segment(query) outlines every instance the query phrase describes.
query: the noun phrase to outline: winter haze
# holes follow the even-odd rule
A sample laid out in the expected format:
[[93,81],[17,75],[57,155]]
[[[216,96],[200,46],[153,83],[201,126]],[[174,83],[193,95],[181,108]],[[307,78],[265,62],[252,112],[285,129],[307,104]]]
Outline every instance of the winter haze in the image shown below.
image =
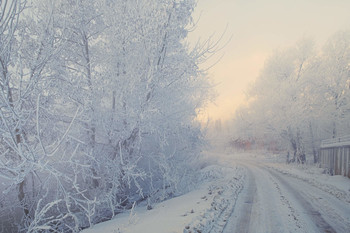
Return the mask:
[[0,232],[9,233],[175,233],[290,232],[350,232],[350,21],[348,1],[271,1],[121,0],[0,0]]

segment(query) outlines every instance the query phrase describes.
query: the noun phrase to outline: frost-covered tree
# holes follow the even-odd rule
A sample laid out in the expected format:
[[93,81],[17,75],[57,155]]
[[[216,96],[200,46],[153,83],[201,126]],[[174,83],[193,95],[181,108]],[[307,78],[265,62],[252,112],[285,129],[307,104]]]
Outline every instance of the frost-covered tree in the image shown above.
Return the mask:
[[[312,45],[307,41],[301,41],[294,47],[285,51],[279,51],[272,55],[266,63],[263,71],[252,89],[250,93],[254,101],[251,105],[250,113],[255,114],[255,120],[251,123],[254,128],[254,136],[266,140],[271,139],[274,140],[278,137],[284,138],[293,152],[293,159],[298,160],[302,162],[305,152],[302,138],[304,126],[300,119],[306,116],[299,101],[304,97],[304,89],[305,85],[304,74],[309,62]],[[272,143],[267,141],[264,144]]]
[[[241,124],[241,122],[248,121],[247,127],[253,138],[278,140],[282,150],[293,150],[293,160],[303,162],[305,155],[312,155],[313,161],[317,162],[317,151],[322,139],[344,135],[348,132],[350,115],[349,114],[349,31],[336,33],[326,44],[321,52],[315,51],[312,41],[302,40],[293,47],[284,51],[275,53],[268,59],[260,76],[248,94],[252,101],[245,111],[236,117],[236,124]],[[244,135],[245,129],[240,126],[240,132],[236,130],[237,135]],[[289,146],[282,144],[281,139],[288,142]]]
[[[0,218],[5,222],[1,225],[6,229],[17,223],[21,218],[24,225],[28,225],[32,215],[32,202],[36,194],[34,190],[38,176],[38,171],[46,167],[47,154],[43,143],[39,117],[40,107],[40,96],[47,94],[47,89],[45,78],[52,74],[50,68],[63,43],[59,35],[53,32],[50,8],[45,14],[33,17],[31,22],[20,17],[23,13],[26,1],[3,1],[1,5],[1,22],[2,32],[0,37],[2,50],[1,55],[1,114],[1,175],[4,187],[4,193],[15,193],[15,195],[4,195],[3,213],[8,215],[4,218]],[[14,219],[8,218],[10,212]]]
[[1,2],[1,99],[1,145],[0,170],[2,189],[0,213],[3,230],[7,232],[25,232],[78,231],[93,224],[110,218],[137,202],[148,198],[151,202],[164,199],[183,191],[191,176],[190,162],[198,153],[201,142],[201,132],[195,121],[196,113],[206,99],[207,81],[197,66],[208,49],[197,47],[191,51],[185,42],[195,2],[191,0],[177,1],[110,1],[36,0],[25,10],[25,2],[17,1]]
[[350,31],[342,31],[337,33],[329,39],[324,48],[322,53],[321,70],[324,72],[320,75],[324,81],[323,82],[324,100],[327,104],[327,111],[332,122],[332,137],[337,137],[346,134],[349,129],[349,112],[350,92],[349,88],[350,72]]

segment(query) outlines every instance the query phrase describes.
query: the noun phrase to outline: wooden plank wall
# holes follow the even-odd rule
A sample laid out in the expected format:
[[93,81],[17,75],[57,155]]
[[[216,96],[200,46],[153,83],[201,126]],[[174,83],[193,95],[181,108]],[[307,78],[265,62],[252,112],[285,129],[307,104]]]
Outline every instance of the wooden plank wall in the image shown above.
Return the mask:
[[321,148],[320,151],[319,155],[319,159],[321,166],[321,167],[329,169],[329,172],[334,175],[341,175],[346,176],[350,179],[350,146],[340,146],[342,147],[337,147]]

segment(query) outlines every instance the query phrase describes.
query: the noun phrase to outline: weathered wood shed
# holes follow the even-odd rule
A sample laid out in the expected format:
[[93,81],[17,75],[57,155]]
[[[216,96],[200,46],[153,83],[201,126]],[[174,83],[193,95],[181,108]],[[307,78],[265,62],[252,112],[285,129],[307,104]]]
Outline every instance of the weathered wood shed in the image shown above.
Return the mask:
[[322,141],[319,156],[319,161],[322,167],[328,169],[331,174],[336,175],[342,175],[346,176],[350,179],[350,135],[342,137],[329,139]]

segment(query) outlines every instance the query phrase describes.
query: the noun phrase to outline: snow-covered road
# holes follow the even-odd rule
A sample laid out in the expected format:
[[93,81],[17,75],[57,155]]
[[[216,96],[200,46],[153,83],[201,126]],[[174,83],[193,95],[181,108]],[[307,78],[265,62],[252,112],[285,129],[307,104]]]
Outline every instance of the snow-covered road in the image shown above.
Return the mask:
[[300,179],[282,173],[255,160],[244,160],[240,159],[237,163],[247,169],[244,187],[238,197],[235,208],[227,222],[223,232],[225,233],[240,232],[350,232],[350,203],[339,199],[335,196],[316,187]]

